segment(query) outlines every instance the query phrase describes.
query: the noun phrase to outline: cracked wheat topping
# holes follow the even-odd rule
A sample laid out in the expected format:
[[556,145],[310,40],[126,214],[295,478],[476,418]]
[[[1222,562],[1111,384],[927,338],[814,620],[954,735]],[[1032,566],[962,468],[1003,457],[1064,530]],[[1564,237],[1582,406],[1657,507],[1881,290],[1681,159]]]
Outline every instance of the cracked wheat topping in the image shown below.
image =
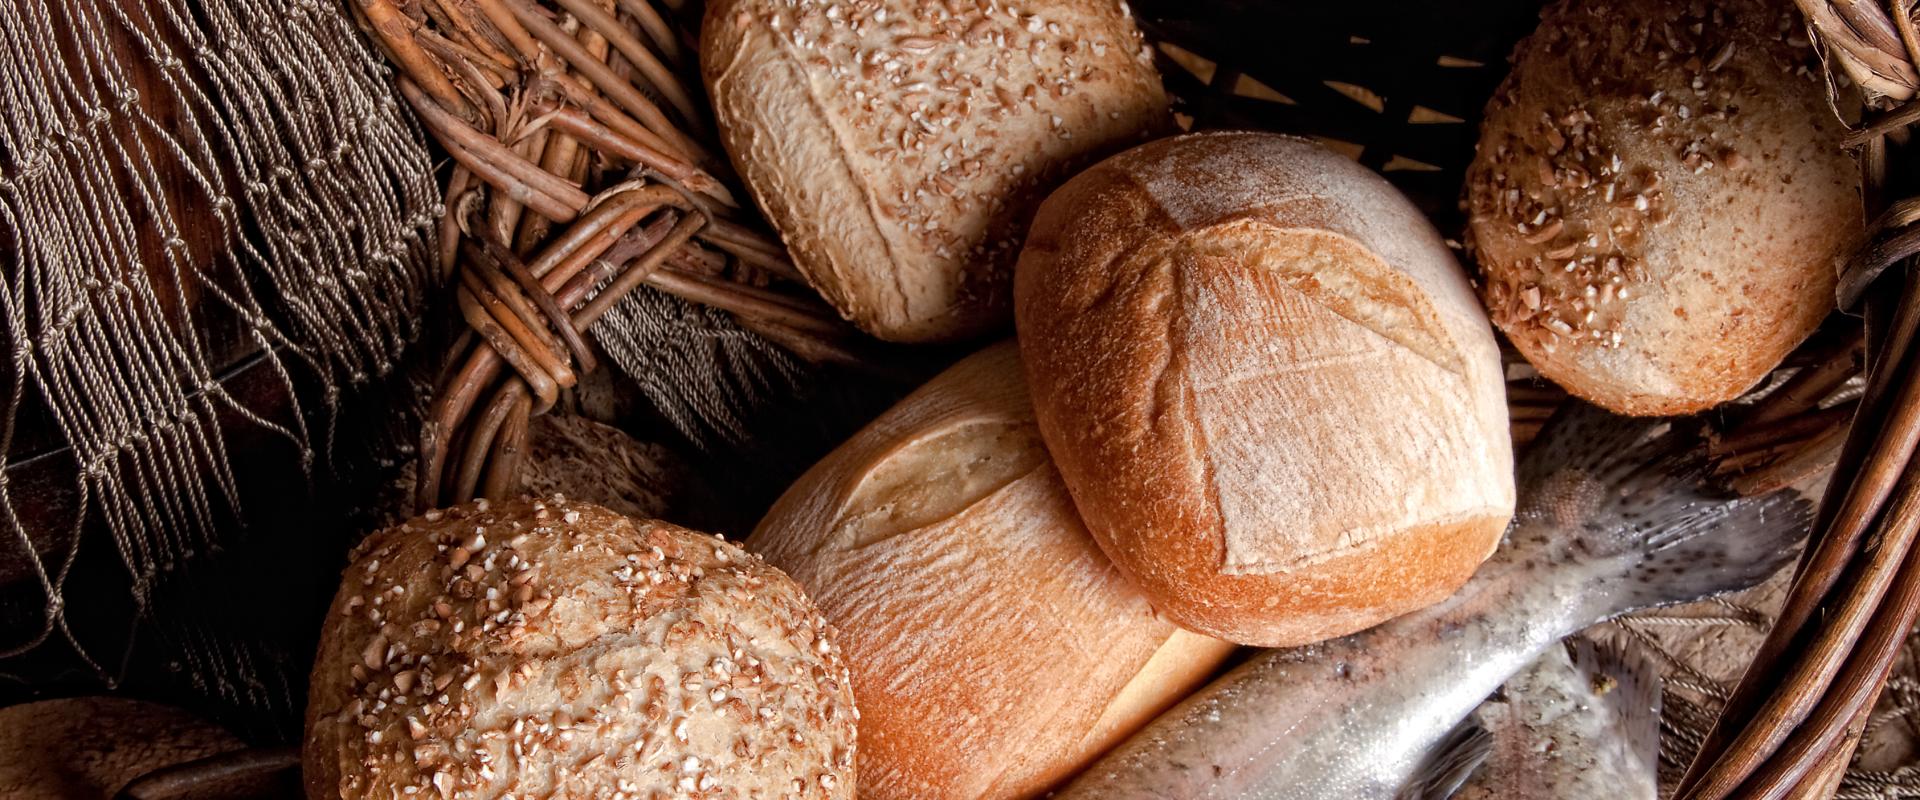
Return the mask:
[[836,798],[853,796],[855,714],[846,670],[822,620],[793,581],[730,542],[661,523],[640,521],[557,497],[491,505],[484,501],[433,513],[372,536],[357,549],[329,617],[312,681],[305,762],[310,795],[327,797]]
[[[1830,294],[1835,239],[1859,216],[1856,170],[1840,148],[1811,47],[1791,3],[1754,0],[1721,3],[1617,0],[1556,4],[1543,13],[1543,25],[1516,50],[1513,70],[1489,105],[1467,189],[1472,239],[1484,271],[1482,295],[1492,318],[1548,377],[1616,409],[1671,410],[1743,391],[1819,321],[1821,296]],[[1755,350],[1754,357],[1721,358],[1723,347]],[[1649,341],[1688,328],[1676,342]],[[1582,385],[1598,382],[1623,384],[1608,390]],[[1782,330],[1774,342],[1758,328]]]
[[[1125,3],[1048,0],[737,0],[711,4],[707,18],[705,64],[730,152],[813,282],[851,318],[886,338],[947,338],[1004,320],[1010,274],[1031,209],[1051,187],[1094,157],[1124,146],[1164,122],[1165,104],[1149,54]],[[860,222],[816,218],[835,214],[864,215]],[[873,276],[851,274],[864,267],[887,273]]]

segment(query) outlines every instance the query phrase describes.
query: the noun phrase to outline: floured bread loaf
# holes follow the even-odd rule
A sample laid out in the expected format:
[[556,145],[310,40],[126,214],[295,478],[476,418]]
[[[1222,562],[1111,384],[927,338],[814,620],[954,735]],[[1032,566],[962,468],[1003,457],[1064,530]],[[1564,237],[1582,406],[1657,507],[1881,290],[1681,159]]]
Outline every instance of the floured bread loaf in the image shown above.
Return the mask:
[[1744,394],[1817,327],[1832,309],[1836,267],[1860,234],[1863,223],[1859,168],[1839,143],[1844,130],[1829,108],[1821,69],[1798,11],[1789,0],[1678,3],[1665,0],[1583,0],[1551,5],[1540,26],[1516,51],[1512,70],[1487,108],[1468,184],[1472,239],[1485,276],[1485,299],[1493,320],[1540,372],[1582,398],[1624,414],[1677,414],[1698,411]]
[[1004,326],[1009,313],[1011,268],[1032,209],[1048,190],[1091,159],[1141,141],[1143,134],[1167,124],[1166,97],[1125,4],[1119,0],[712,0],[702,30],[701,62],[727,152],[810,282],[849,319],[878,337],[899,341],[957,340]]
[[794,581],[729,542],[662,523],[630,519],[594,505],[555,499],[489,504],[485,501],[435,512],[370,536],[356,551],[327,618],[312,676],[303,763],[308,796],[314,800],[402,797],[550,797],[853,798],[856,714],[846,670],[822,620]]
[[748,545],[803,583],[840,634],[861,706],[860,789],[866,799],[1029,798],[1067,777],[1201,682],[1232,648],[1223,642],[1182,631],[1155,616],[1148,602],[1115,571],[1083,527],[1038,438],[1015,346],[1004,342],[962,361],[901,402],[805,474],[774,506]]
[[1427,221],[1379,176],[1306,140],[1266,134],[1216,132],[1159,141],[1111,158],[1070,181],[1043,204],[1018,267],[1015,311],[1040,430],[1088,527],[1114,561],[1166,615],[1187,628],[1245,644],[1290,646],[1349,633],[1447,596],[1491,552],[1512,512],[1515,494],[1500,361],[1490,328],[1461,270]]

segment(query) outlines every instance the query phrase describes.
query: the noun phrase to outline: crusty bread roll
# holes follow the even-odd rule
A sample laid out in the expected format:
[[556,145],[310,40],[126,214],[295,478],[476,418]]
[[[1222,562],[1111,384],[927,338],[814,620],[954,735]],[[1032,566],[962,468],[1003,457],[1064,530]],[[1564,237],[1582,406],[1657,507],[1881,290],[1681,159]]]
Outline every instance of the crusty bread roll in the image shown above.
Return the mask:
[[1124,2],[1117,0],[1000,0],[994,3],[932,3],[915,0],[712,0],[703,24],[702,63],[726,150],[808,279],[847,317],[879,338],[900,341],[954,340],[1004,326],[1010,309],[1010,273],[1030,211],[1046,191],[1092,157],[1126,147],[1168,121],[1164,92]]
[[1168,617],[1187,628],[1244,644],[1293,645],[1349,633],[1443,598],[1466,579],[1495,546],[1515,503],[1500,358],[1490,328],[1461,270],[1427,220],[1379,176],[1309,141],[1269,134],[1216,132],[1159,141],[1111,158],[1070,181],[1043,204],[1021,258],[1016,283],[1016,316],[1040,431],[1088,527],[1114,561]]
[[1517,48],[1512,71],[1486,109],[1478,152],[1467,177],[1472,239],[1485,276],[1484,296],[1492,318],[1540,372],[1582,398],[1624,414],[1691,413],[1736,397],[1757,383],[1831,311],[1836,264],[1863,228],[1859,170],[1839,143],[1843,130],[1826,103],[1820,69],[1797,11],[1788,0],[1676,3],[1665,0],[1583,0],[1550,6],[1539,29]]
[[1154,616],[1148,602],[1114,571],[1081,524],[1039,440],[1015,348],[1006,342],[969,357],[925,385],[806,473],[774,506],[748,543],[804,584],[840,633],[861,705],[860,789],[865,800],[1030,797],[1065,778],[1200,683],[1232,648],[1228,644],[1179,630]]
[[721,539],[556,498],[488,505],[485,501],[433,513],[369,537],[356,551],[326,621],[311,683],[303,761],[308,796],[314,800],[409,796],[624,797],[854,797],[855,719],[850,683],[827,627],[796,584],[766,563]]
[[130,782],[154,770],[241,749],[242,742],[223,729],[176,708],[123,698],[88,697],[28,703],[0,709],[0,797],[72,800],[109,800]]

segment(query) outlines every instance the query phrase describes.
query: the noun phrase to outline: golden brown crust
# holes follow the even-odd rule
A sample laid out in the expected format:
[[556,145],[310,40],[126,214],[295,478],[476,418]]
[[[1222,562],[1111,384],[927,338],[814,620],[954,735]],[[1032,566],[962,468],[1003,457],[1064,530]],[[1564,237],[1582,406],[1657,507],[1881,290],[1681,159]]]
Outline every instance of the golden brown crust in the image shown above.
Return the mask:
[[825,623],[791,579],[725,540],[556,498],[489,505],[483,501],[430,514],[374,535],[358,548],[327,618],[311,684],[303,760],[309,798],[514,796],[577,798],[679,796],[853,798],[856,717],[851,688]]
[[1275,135],[1227,133],[1180,137],[1136,148],[1084,172],[1048,199],[1037,218],[1016,277],[1016,316],[1041,431],[1084,520],[1107,553],[1163,613],[1186,628],[1246,644],[1289,646],[1348,633],[1439,599],[1464,580],[1495,545],[1513,508],[1512,466],[1497,348],[1469,285],[1429,224],[1378,176],[1309,142]]
[[1201,682],[1232,649],[1223,642],[1179,631],[1153,614],[1149,603],[1117,574],[1087,533],[1038,440],[1015,346],[1004,342],[965,359],[908,397],[810,470],[775,505],[748,543],[808,587],[841,635],[861,705],[861,796],[867,800],[1031,797],[1066,778]]
[[1827,106],[1818,65],[1793,4],[1779,0],[1687,4],[1652,0],[1558,3],[1544,12],[1541,28],[1517,48],[1513,70],[1489,104],[1468,185],[1472,238],[1485,275],[1484,297],[1495,322],[1540,371],[1575,394],[1616,411],[1641,415],[1694,412],[1736,397],[1759,381],[1831,311],[1835,264],[1863,225],[1857,166],[1838,144],[1842,129]]
[[1090,159],[1131,143],[1167,123],[1166,97],[1125,4],[1111,0],[1005,0],[995,3],[930,4],[916,0],[776,2],[772,0],[718,0],[709,4],[702,32],[702,64],[727,152],[810,281],[849,319],[879,337],[903,342],[968,338],[1004,325],[1009,309],[1010,273],[1029,214],[1047,190]]

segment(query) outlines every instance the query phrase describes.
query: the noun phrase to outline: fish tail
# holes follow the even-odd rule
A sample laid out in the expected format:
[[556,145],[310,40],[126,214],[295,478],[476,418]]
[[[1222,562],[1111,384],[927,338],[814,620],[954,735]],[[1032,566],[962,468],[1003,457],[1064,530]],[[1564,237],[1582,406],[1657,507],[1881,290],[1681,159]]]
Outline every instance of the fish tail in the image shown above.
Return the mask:
[[1811,524],[1811,504],[1790,489],[1757,496],[1739,496],[1711,484],[1701,422],[1691,419],[1622,418],[1582,403],[1556,413],[1520,467],[1523,504],[1517,511],[1508,550],[1517,558],[1545,559],[1550,566],[1571,568],[1580,588],[1586,625],[1635,609],[1687,602],[1756,585],[1787,564]]
[[1594,691],[1611,710],[1614,724],[1629,752],[1640,759],[1647,775],[1655,775],[1658,766],[1662,686],[1659,670],[1644,651],[1624,640],[1603,646],[1583,636],[1565,640],[1571,663],[1578,672],[1587,677]]

